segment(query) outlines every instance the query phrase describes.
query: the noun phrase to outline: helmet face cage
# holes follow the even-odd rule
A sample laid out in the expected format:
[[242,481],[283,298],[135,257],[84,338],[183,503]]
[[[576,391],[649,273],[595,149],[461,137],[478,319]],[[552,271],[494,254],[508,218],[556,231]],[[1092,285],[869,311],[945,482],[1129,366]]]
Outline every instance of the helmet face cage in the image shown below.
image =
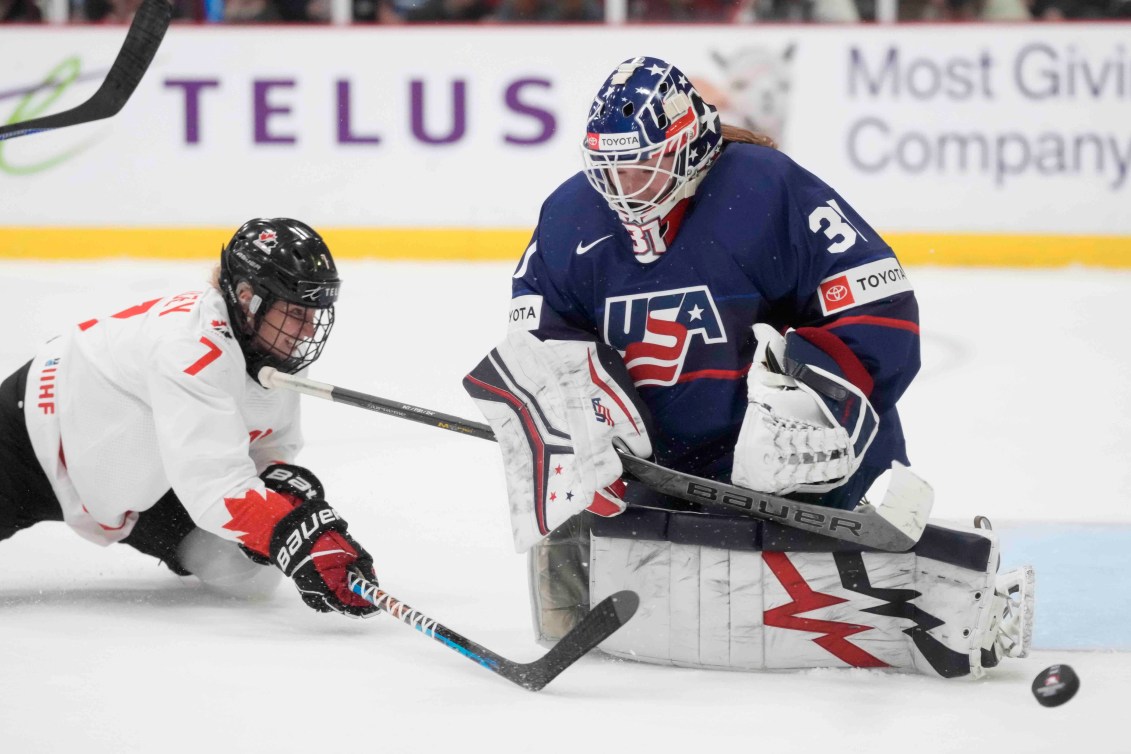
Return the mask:
[[256,352],[260,368],[265,365],[273,366],[281,372],[293,374],[309,366],[318,359],[325,345],[334,322],[334,307],[318,308],[277,298],[269,304],[264,298],[254,318],[254,330],[249,344]]
[[[340,280],[328,249],[316,232],[298,221],[280,218],[271,220],[253,220],[241,227],[221,255],[220,289],[226,301],[235,334],[247,361],[248,373],[255,379],[263,366],[270,366],[293,375],[319,358],[334,323],[334,307],[340,288]],[[241,304],[239,293],[250,289],[250,300]]]
[[587,123],[587,132],[582,151],[586,178],[623,221],[638,225],[662,218],[681,200],[692,195],[706,168],[717,154],[721,139],[719,120],[715,108],[705,103],[683,73],[673,66],[656,58],[638,57],[621,64],[605,82],[594,100]]

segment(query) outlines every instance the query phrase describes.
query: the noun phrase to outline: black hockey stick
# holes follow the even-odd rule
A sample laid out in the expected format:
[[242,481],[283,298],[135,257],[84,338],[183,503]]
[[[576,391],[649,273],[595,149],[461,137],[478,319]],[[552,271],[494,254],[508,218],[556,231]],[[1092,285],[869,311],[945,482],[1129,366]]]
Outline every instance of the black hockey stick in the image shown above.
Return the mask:
[[[747,489],[677,471],[621,451],[622,464],[626,473],[654,490],[710,508],[739,513],[884,551],[901,552],[912,548],[923,532],[933,503],[933,493],[930,487],[905,467],[894,465],[887,493],[879,505],[862,505],[850,512]],[[263,367],[258,380],[265,386],[286,389],[492,441],[497,440],[489,425],[279,372],[271,367]]]
[[72,109],[59,113],[8,125],[0,126],[0,141],[27,135],[108,118],[120,111],[136,88],[159,48],[171,20],[172,10],[169,0],[145,0],[138,9],[129,28],[124,42],[103,83],[91,98]]
[[356,573],[351,573],[349,579],[350,590],[398,620],[445,645],[485,668],[531,691],[539,691],[566,669],[617,630],[633,617],[639,605],[639,597],[635,592],[624,590],[611,595],[600,602],[544,656],[530,663],[519,663],[503,657],[459,634],[390,595]]

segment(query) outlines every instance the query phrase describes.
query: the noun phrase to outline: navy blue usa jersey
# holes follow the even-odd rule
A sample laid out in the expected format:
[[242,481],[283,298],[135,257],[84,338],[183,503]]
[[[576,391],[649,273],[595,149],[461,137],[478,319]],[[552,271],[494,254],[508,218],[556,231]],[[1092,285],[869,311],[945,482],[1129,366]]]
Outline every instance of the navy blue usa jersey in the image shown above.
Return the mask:
[[540,339],[583,339],[603,341],[621,352],[634,384],[654,417],[656,461],[673,468],[726,481],[747,403],[745,379],[755,351],[751,325],[763,321],[783,331],[792,326],[806,340],[809,360],[857,385],[871,401],[881,419],[878,434],[854,479],[865,484],[859,493],[895,460],[908,464],[903,435],[895,405],[920,367],[917,305],[909,283],[891,248],[834,190],[780,152],[766,147],[730,142],[702,181],[668,250],[657,260],[646,264],[635,258],[633,237],[580,173],[565,181],[544,203],[534,235],[514,274],[511,327],[529,329]]

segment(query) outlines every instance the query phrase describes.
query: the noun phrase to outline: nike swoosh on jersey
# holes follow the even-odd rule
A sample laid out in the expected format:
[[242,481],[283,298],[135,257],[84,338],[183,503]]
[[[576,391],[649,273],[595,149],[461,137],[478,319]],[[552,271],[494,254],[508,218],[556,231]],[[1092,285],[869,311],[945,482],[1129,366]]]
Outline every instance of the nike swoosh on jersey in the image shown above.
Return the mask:
[[580,241],[576,249],[576,254],[583,255],[598,244],[607,239],[611,238],[613,234],[609,234],[587,245],[583,245]]

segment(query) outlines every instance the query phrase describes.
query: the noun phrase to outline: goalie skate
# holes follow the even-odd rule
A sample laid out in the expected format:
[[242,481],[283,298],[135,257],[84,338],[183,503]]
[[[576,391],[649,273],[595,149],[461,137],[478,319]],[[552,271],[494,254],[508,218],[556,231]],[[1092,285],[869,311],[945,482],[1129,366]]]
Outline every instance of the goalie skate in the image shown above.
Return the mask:
[[1025,566],[997,576],[995,586],[995,592],[990,611],[990,624],[983,636],[981,651],[981,665],[987,668],[996,666],[1003,657],[1020,658],[1027,657],[1031,646],[1034,621],[1035,591],[1035,573],[1032,566]]

